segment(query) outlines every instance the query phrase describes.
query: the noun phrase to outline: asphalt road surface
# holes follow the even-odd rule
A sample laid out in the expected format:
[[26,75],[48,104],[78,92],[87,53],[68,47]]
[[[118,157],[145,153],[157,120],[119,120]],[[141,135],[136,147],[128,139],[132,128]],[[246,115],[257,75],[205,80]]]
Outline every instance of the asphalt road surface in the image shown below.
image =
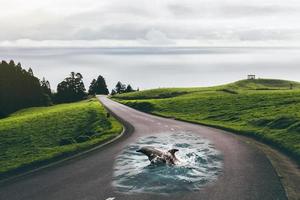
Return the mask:
[[[239,136],[220,130],[150,115],[135,110],[120,104],[101,96],[99,98],[104,105],[122,120],[126,121],[127,131],[120,139],[94,152],[82,157],[64,163],[46,170],[42,170],[1,186],[0,191],[0,200],[7,200],[107,200],[122,200],[171,199],[190,200],[194,199],[235,200],[251,199],[268,200],[286,199],[285,192],[275,171],[266,156],[259,150],[250,144],[238,139]],[[126,194],[118,192],[111,184],[115,157],[120,154],[125,147],[138,139],[139,137],[171,131],[189,131],[198,134],[211,141],[218,150],[222,152],[224,165],[222,171],[216,182],[205,187],[199,191],[173,195],[168,196],[155,194]]]

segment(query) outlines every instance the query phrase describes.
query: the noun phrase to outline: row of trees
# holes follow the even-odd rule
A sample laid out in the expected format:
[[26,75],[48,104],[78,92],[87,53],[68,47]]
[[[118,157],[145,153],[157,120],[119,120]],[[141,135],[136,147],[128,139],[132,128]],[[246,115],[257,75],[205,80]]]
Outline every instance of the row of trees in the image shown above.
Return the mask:
[[[88,93],[86,93],[86,90],[83,81],[83,76],[79,73],[71,72],[70,76],[66,78],[60,83],[58,84],[57,88],[57,92],[54,96],[54,102],[59,103],[71,102],[78,101],[83,99],[88,95],[96,95],[101,94],[105,95],[109,94],[109,92],[105,79],[100,74],[97,79],[93,79],[89,87]],[[115,89],[112,90],[111,95],[126,93],[135,91],[130,84],[126,85],[127,84],[122,84],[120,81],[116,84]]]
[[13,60],[8,63],[5,61],[0,62],[0,116],[4,116],[9,114],[19,109],[27,107],[36,106],[43,106],[51,104],[51,98],[50,93],[48,89],[49,82],[43,79],[43,87],[38,78],[34,76],[34,75],[30,67],[28,71],[27,71],[21,67],[21,63],[15,64]]
[[112,89],[111,94],[112,95],[125,93],[137,91],[140,89],[134,90],[130,84],[127,85],[120,82],[120,81],[116,84],[115,89]]
[[[86,92],[82,74],[73,72],[61,82],[58,84],[56,93],[52,92],[49,81],[44,78],[40,81],[37,77],[35,77],[31,68],[27,71],[21,67],[21,63],[15,64],[13,60],[8,63],[5,61],[0,62],[0,118],[22,108],[36,106],[46,106],[55,103],[65,103],[77,101],[87,98],[88,95],[105,94],[105,95],[109,94],[105,79],[101,76],[98,76],[97,79],[93,79],[89,87],[88,92]],[[111,93],[112,95],[135,91],[130,85],[126,85],[118,82]]]

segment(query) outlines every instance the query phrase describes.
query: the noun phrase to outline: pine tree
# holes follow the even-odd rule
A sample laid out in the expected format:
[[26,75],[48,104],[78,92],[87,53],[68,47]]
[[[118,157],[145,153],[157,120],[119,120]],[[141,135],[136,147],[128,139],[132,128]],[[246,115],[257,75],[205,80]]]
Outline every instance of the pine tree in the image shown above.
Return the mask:
[[114,95],[118,93],[113,89],[112,88],[111,95]]
[[109,92],[104,78],[100,75],[99,75],[96,81],[94,78],[89,88],[89,94],[91,95],[98,94],[102,94],[106,95],[110,93]]
[[29,75],[34,76],[33,71],[30,67],[28,70]]
[[126,85],[121,83],[120,81],[116,84],[115,89],[116,93],[120,93],[118,94],[124,93],[126,89]]
[[126,93],[131,92],[133,92],[134,91],[130,84],[128,84],[125,90]]
[[93,79],[90,85],[88,92],[89,95],[95,95],[96,93],[96,79]]

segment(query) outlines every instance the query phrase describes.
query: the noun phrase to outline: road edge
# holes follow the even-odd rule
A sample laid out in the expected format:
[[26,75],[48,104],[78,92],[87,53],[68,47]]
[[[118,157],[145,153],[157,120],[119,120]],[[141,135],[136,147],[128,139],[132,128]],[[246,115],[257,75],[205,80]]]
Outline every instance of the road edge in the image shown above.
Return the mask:
[[272,146],[266,144],[250,136],[240,134],[234,131],[229,130],[225,128],[215,126],[203,123],[176,118],[166,116],[155,113],[147,113],[155,116],[162,117],[167,119],[179,121],[193,124],[207,127],[220,130],[227,134],[231,134],[239,140],[246,143],[254,146],[265,154],[275,171],[283,187],[287,197],[290,200],[300,200],[299,186],[300,184],[300,178],[300,167],[298,163],[290,157]]
[[83,157],[89,155],[89,154],[101,149],[117,141],[122,138],[126,135],[130,135],[133,131],[134,129],[132,125],[120,118],[103,104],[100,100],[96,97],[100,104],[118,121],[122,125],[122,129],[121,133],[117,135],[117,136],[102,142],[90,148],[78,152],[74,152],[74,154],[69,156],[64,157],[52,162],[51,161],[47,164],[43,165],[40,166],[19,174],[12,176],[7,177],[9,178],[0,179],[0,186],[14,182],[16,180],[24,178],[35,174],[36,173],[52,168],[57,167],[68,162],[69,161],[75,161],[75,160]]
[[[283,187],[287,197],[290,200],[299,200],[300,198],[299,190],[300,180],[295,177],[300,177],[299,165],[293,159],[276,149],[271,146],[259,141],[252,137],[245,135],[239,134],[233,131],[231,131],[221,127],[217,127],[206,124],[199,123],[191,121],[174,118],[168,118],[170,119],[203,126],[220,130],[227,134],[232,134],[237,139],[241,141],[252,145],[264,153],[270,162],[276,173],[278,178],[280,181]],[[166,118],[165,116],[154,114],[154,115]]]

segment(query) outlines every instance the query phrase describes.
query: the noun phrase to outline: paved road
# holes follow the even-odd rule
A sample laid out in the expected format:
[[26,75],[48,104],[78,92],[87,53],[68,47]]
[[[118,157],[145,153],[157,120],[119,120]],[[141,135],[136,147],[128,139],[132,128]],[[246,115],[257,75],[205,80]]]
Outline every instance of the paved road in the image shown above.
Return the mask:
[[[238,139],[238,136],[215,129],[183,122],[158,117],[146,114],[132,109],[103,97],[99,97],[103,104],[123,120],[132,125],[128,127],[131,131],[115,142],[99,150],[79,159],[73,160],[56,167],[33,174],[22,179],[1,187],[0,190],[0,200],[97,200],[104,200],[115,196],[115,200],[139,200],[156,199],[167,200],[174,199],[187,200],[194,199],[235,200],[252,199],[267,200],[286,199],[283,188],[270,162],[262,152],[254,147]],[[139,194],[131,195],[119,193],[111,186],[111,181],[113,173],[114,158],[121,153],[124,148],[141,136],[161,133],[168,131],[190,131],[198,134],[212,142],[218,150],[222,152],[224,156],[224,160],[223,173],[219,177],[216,183],[208,186],[197,192],[173,196],[164,196]]]

